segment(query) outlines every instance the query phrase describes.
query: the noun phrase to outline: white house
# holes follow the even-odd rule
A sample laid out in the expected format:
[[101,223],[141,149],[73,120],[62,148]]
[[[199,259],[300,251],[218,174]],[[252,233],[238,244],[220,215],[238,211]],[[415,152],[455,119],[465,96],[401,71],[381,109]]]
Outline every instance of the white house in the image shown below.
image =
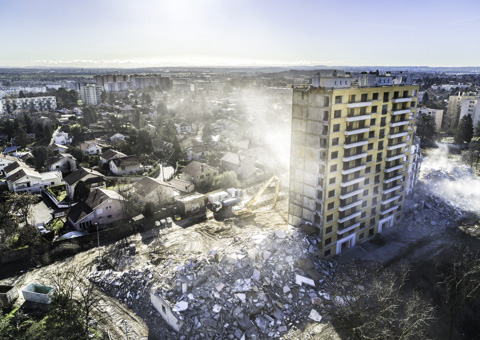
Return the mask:
[[75,188],[77,184],[81,181],[83,181],[87,187],[91,188],[98,187],[105,187],[105,180],[104,176],[100,173],[94,170],[82,168],[80,168],[65,177],[65,183],[67,194],[70,199],[73,199]]
[[63,183],[62,177],[62,173],[60,171],[56,171],[41,173],[29,168],[24,168],[20,167],[19,169],[9,176],[6,179],[7,184],[10,191],[17,192],[23,192],[27,191],[29,192],[38,193],[42,191],[46,188],[50,186],[59,185]]
[[115,143],[121,141],[125,141],[125,136],[122,134],[120,133],[116,133],[114,134],[109,138],[111,142]]
[[108,163],[110,160],[118,158],[127,157],[127,155],[115,150],[111,149],[108,150],[102,153],[101,157],[100,155],[100,160],[102,165]]
[[71,154],[65,153],[64,154],[60,153],[59,153],[48,160],[47,165],[48,170],[51,171],[58,170],[63,172],[61,173],[68,173],[76,170],[77,168],[76,164],[76,160]]
[[53,139],[54,137],[54,144],[58,144],[63,145],[69,144],[72,142],[72,138],[70,138],[68,137],[68,133],[62,131],[58,131],[54,134]]
[[98,155],[102,153],[102,147],[99,145],[94,141],[87,141],[85,142],[80,144],[80,146],[79,146],[82,151],[87,154],[92,155],[98,154]]
[[6,155],[0,154],[0,171],[4,171],[4,168],[11,164],[18,161],[17,160],[15,157],[14,157]]
[[110,170],[113,174],[118,175],[131,175],[139,172],[143,170],[143,167],[140,162],[137,156],[129,156],[113,159],[110,162]]
[[173,186],[169,183],[160,180],[155,178],[148,177],[144,177],[143,179],[135,183],[132,187],[132,191],[137,199],[141,204],[145,204],[147,202],[151,202],[157,205],[161,205],[169,203],[174,203],[175,201],[174,197],[178,194]]

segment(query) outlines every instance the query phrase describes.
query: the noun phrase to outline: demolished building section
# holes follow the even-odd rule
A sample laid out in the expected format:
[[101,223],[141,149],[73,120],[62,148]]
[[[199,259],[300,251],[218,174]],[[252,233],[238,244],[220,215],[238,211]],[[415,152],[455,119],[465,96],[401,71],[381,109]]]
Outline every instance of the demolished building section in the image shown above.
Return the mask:
[[419,160],[417,146],[412,150],[418,86],[407,82],[395,86],[391,74],[365,73],[356,80],[348,74],[340,76],[334,72],[333,76],[326,77],[315,75],[312,86],[295,86],[293,92],[292,133],[290,171],[289,224],[296,226],[307,224],[315,227],[322,240],[322,255],[326,257],[338,254],[358,243],[365,241],[402,219],[405,194],[413,187],[418,167],[410,164]]

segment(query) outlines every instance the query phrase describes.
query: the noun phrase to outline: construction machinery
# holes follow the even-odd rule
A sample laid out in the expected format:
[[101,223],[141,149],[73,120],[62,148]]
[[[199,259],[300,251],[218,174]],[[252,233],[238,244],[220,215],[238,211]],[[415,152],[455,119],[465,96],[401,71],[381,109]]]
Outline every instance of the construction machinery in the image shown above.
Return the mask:
[[220,192],[213,194],[208,197],[209,202],[207,205],[209,209],[213,212],[216,219],[223,219],[229,217],[236,217],[245,218],[253,215],[252,205],[255,204],[267,188],[273,183],[275,183],[275,195],[273,207],[275,209],[279,191],[280,181],[277,176],[274,176],[269,179],[251,199],[243,207],[241,199],[242,195],[242,190],[233,188],[227,189],[227,192]]

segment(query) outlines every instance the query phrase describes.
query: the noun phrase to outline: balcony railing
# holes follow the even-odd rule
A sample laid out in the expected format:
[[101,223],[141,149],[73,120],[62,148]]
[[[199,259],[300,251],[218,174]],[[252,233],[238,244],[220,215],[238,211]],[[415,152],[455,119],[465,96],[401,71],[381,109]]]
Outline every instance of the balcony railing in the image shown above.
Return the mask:
[[371,106],[374,103],[371,101],[360,101],[356,102],[351,102],[347,103],[347,108],[355,108]]
[[403,120],[405,121],[392,122],[388,125],[391,127],[396,127],[410,124],[408,120]]
[[355,184],[360,183],[365,180],[365,176],[362,176],[362,177],[351,179],[353,180],[346,181],[342,181],[341,186],[342,187],[347,187]]
[[354,172],[364,170],[366,169],[366,165],[359,165],[361,166],[356,166],[351,168],[345,169],[342,170],[342,175],[346,175]]
[[384,215],[396,210],[397,208],[398,210],[398,205],[395,206],[385,210],[381,211],[380,212],[381,215]]
[[349,115],[351,114],[347,115],[346,121],[349,122],[360,121],[364,120],[369,119],[371,118],[371,114],[361,115]]
[[388,189],[382,190],[382,194],[387,194],[396,190],[400,189],[402,186],[403,185],[398,185],[393,187]]
[[350,226],[342,229],[338,229],[337,232],[338,235],[341,235],[360,226],[360,224],[362,223],[358,222],[354,224],[353,224]]
[[347,138],[345,141],[344,146],[344,148],[349,149],[354,148],[360,146],[366,145],[369,143],[368,139],[362,139],[354,141],[351,139]]
[[399,175],[391,178],[388,178],[383,180],[383,183],[387,184],[403,178],[403,175]]
[[408,135],[408,131],[404,131],[406,132],[402,132],[394,134],[388,136],[389,139],[404,137],[404,136]]
[[387,204],[396,200],[402,196],[399,195],[397,195],[393,197],[388,199],[384,200],[381,201],[381,204]]
[[370,131],[370,128],[368,127],[357,127],[355,128],[347,128],[345,131],[345,135],[349,136],[352,135],[364,133],[366,133]]
[[393,98],[392,101],[394,103],[402,103],[412,101],[413,97],[405,97],[403,98]]
[[401,141],[400,142],[392,143],[391,145],[387,146],[387,150],[392,150],[404,147],[406,147],[407,144],[405,142]]
[[407,114],[411,112],[411,109],[400,109],[402,110],[391,111],[391,114],[394,115]]
[[340,195],[339,198],[342,199],[346,199],[353,196],[361,194],[363,192],[363,188],[360,189],[356,190],[355,190],[345,194]]
[[358,199],[351,203],[347,205],[342,206],[342,205],[337,209],[340,211],[345,211],[357,206],[361,204],[362,204],[362,200],[363,199],[359,198]]
[[388,167],[387,167],[383,170],[387,173],[397,170],[402,169],[404,165],[405,164],[398,164],[400,165],[395,165]]
[[349,156],[343,157],[342,161],[347,162],[358,159],[363,158],[367,156],[367,153],[365,152],[363,153],[356,154]]
[[391,157],[387,157],[384,159],[388,162],[403,158],[404,157],[404,153],[399,153],[401,154],[393,155]]
[[338,220],[338,223],[343,223],[355,218],[361,215],[362,212],[360,211],[355,211],[353,213]]

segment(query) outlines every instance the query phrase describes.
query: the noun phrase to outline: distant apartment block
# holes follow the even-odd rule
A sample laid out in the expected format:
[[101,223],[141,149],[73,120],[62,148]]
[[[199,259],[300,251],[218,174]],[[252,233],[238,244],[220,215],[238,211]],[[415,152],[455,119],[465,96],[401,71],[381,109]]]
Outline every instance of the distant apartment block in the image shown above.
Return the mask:
[[424,108],[418,108],[417,111],[417,119],[420,114],[423,114],[434,117],[436,126],[436,131],[439,132],[441,128],[443,119],[444,110],[427,108],[423,107]]
[[14,111],[18,109],[36,111],[52,111],[57,109],[56,96],[47,96],[45,97],[17,98],[15,99],[2,99],[1,102],[0,114],[10,114]]
[[461,119],[465,116],[467,115],[471,115],[473,122],[475,128],[480,120],[480,97],[477,97],[477,99],[463,99],[461,105],[460,115],[459,119]]
[[81,86],[80,89],[80,96],[84,105],[97,105],[101,103],[101,99],[102,87],[94,84],[86,84],[88,85]]
[[294,86],[293,93],[288,223],[295,226],[310,225],[321,239],[319,247],[324,257],[335,255],[375,236],[402,219],[405,196],[413,188],[417,166],[416,162],[419,156],[418,142],[413,134],[419,85],[413,85],[408,77],[395,77],[387,73],[383,75],[376,73],[362,73],[357,80],[348,74],[344,76],[315,76],[312,85]]
[[[480,98],[479,94],[475,92],[459,92],[457,95],[449,97],[448,106],[447,111],[445,116],[444,116],[442,129],[446,130],[453,129],[458,125],[462,111],[462,109],[465,115],[471,107],[468,106],[472,104],[468,101],[478,101]],[[465,112],[463,107],[468,107]]]
[[147,75],[122,75],[99,75],[95,76],[95,81],[98,86],[103,86],[106,92],[118,92],[123,91],[145,89],[152,88],[164,90],[168,90],[172,86],[170,78],[155,74]]

